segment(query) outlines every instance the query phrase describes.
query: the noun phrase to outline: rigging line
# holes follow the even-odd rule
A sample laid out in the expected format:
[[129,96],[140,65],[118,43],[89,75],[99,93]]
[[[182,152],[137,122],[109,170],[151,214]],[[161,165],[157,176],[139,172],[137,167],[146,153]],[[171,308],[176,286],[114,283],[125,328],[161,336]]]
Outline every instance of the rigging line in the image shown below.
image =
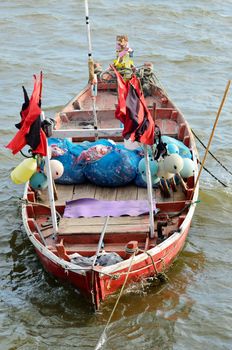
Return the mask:
[[[203,169],[208,173],[216,180],[222,185],[225,187],[229,187],[227,185],[220,180],[213,174],[203,165]],[[203,164],[199,161],[201,160],[198,160],[200,164],[201,165]]]
[[[232,172],[217,159],[211,151],[208,151],[211,156],[227,171],[231,176],[232,174]],[[205,145],[196,134],[196,133],[191,129],[192,132],[195,137],[206,150],[206,146]]]
[[201,173],[206,160],[211,143],[218,123],[219,118],[228,94],[231,82],[229,79],[225,89],[220,105],[218,109],[215,121],[209,139],[202,162],[201,166],[198,173],[190,199],[192,199],[193,195],[195,192],[195,190],[198,185]]

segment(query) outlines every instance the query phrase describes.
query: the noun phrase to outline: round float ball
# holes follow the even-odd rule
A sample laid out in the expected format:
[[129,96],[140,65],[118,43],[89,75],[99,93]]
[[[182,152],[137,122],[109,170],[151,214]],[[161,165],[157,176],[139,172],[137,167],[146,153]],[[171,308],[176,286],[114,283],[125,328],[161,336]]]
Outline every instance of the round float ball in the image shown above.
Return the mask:
[[142,174],[141,176],[144,182],[147,183],[147,180],[146,175]]
[[168,154],[172,154],[174,153],[179,154],[179,148],[176,144],[172,143],[171,143],[167,145],[167,148]]
[[48,186],[47,182],[47,178],[45,174],[41,172],[37,172],[31,177],[29,183],[32,189],[37,190],[43,190]]
[[146,175],[146,171],[145,160],[143,157],[139,162],[138,166],[138,170],[141,175]]
[[[151,176],[155,176],[153,175],[157,174],[158,169],[159,165],[158,167],[158,162],[156,161],[152,158],[152,160],[149,156],[149,164],[150,168]],[[146,175],[146,165],[145,158],[142,158],[139,163],[138,166],[138,170],[141,175]]]
[[[50,164],[51,168],[52,178],[55,180],[59,178],[63,175],[64,169],[63,165],[60,161],[53,159],[51,161],[50,159]],[[44,172],[46,175],[46,168],[44,168]]]
[[164,159],[162,159],[158,162],[159,168],[157,172],[157,177],[159,177],[161,179],[168,180],[166,179],[171,179],[173,176],[173,174],[169,173],[164,167]]
[[183,167],[181,171],[180,170],[180,174],[183,178],[187,178],[193,176],[195,172],[195,166],[193,160],[192,160],[188,158],[184,158],[183,161]]
[[174,177],[174,174],[172,173],[166,172],[161,175],[163,176],[160,176],[160,179],[166,180],[170,179]]
[[152,179],[152,185],[156,185],[160,182],[160,178],[159,177],[155,175]]
[[157,175],[158,177],[162,177],[162,174],[166,173],[165,172],[164,167],[164,163],[162,158],[160,161],[159,159],[158,166],[158,170]]
[[154,176],[157,174],[159,167],[158,162],[152,158],[151,157],[149,163],[150,165],[151,175]]
[[183,166],[183,160],[179,154],[174,153],[169,155],[164,158],[164,168],[166,171],[167,172],[175,174],[180,172],[182,170]]
[[157,173],[157,177],[159,177],[161,179],[165,179],[165,180],[169,179],[173,177],[173,173],[167,172],[164,166],[164,160],[162,159],[158,162],[159,168]]

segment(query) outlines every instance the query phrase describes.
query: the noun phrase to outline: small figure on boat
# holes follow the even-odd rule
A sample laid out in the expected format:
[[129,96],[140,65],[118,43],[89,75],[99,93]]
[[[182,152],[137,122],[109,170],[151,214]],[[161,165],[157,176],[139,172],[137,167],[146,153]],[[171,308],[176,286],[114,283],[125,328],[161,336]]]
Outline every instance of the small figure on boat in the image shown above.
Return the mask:
[[[114,66],[115,66],[117,70],[129,70],[130,72],[134,65],[132,58],[133,56],[133,51],[129,46],[128,40],[128,36],[126,35],[118,35],[116,38],[116,58],[114,61]],[[130,75],[126,72],[125,71],[124,77],[126,78],[130,78],[131,74]]]

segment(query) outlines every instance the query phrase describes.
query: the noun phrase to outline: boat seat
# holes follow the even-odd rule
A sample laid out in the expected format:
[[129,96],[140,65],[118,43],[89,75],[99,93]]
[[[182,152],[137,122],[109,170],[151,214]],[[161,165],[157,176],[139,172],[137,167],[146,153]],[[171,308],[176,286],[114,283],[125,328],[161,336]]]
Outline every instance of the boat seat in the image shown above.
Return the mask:
[[178,124],[175,120],[169,119],[161,119],[157,118],[156,121],[156,125],[160,128],[161,132],[162,135],[166,135],[172,137],[177,137],[178,135],[179,128]]
[[[95,217],[93,218],[61,218],[59,226],[59,230],[61,233],[61,235],[90,234],[100,234],[103,228],[106,218],[104,217]],[[131,217],[132,216],[114,217],[110,217],[106,230],[106,234],[109,233],[123,233],[127,234],[132,233],[149,233],[149,215],[141,215],[141,216]]]

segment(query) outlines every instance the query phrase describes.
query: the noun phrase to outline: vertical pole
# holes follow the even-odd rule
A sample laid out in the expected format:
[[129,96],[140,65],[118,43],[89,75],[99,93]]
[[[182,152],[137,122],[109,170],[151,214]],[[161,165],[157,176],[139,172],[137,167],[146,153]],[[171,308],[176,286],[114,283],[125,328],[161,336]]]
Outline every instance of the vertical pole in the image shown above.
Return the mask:
[[150,168],[149,163],[148,146],[146,145],[144,145],[144,151],[146,170],[147,188],[148,199],[149,205],[149,213],[150,231],[150,238],[154,238],[155,237],[154,228],[154,214],[153,203],[152,186],[152,182]]
[[[47,156],[45,156],[45,162],[46,170],[48,181],[48,187],[49,201],[51,212],[52,223],[53,229],[53,238],[55,237],[58,231],[57,219],[56,214],[55,204],[54,195],[53,182],[51,170],[50,161],[48,155],[48,146],[47,139],[46,137]],[[41,114],[41,120],[45,120],[45,116],[43,111]]]
[[89,77],[89,82],[91,85],[91,93],[92,101],[93,117],[95,133],[95,139],[98,139],[98,124],[96,106],[97,86],[97,79],[95,74],[94,73],[94,62],[92,56],[92,48],[91,39],[90,26],[89,15],[88,0],[85,0],[85,6],[86,26],[87,33],[88,47],[88,57]]
[[90,59],[92,56],[92,48],[91,43],[90,28],[89,19],[89,15],[88,0],[85,0],[85,12],[86,20],[87,32],[88,48],[88,55]]

